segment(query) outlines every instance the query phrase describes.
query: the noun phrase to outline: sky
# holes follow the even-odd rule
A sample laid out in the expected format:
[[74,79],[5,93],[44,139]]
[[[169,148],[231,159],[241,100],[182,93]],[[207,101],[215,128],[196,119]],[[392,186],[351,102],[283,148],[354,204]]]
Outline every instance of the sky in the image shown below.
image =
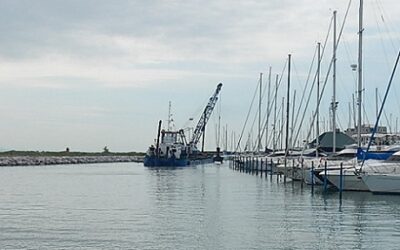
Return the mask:
[[[0,149],[61,151],[68,147],[73,151],[101,151],[105,145],[112,151],[145,151],[155,138],[158,120],[166,121],[168,114],[168,102],[172,102],[172,113],[176,129],[194,127],[218,83],[223,82],[219,102],[207,126],[206,149],[216,148],[216,123],[221,115],[221,127],[228,126],[229,141],[234,134],[237,140],[243,129],[243,138],[247,138],[256,114],[253,107],[247,127],[243,128],[253,95],[256,90],[260,73],[264,73],[263,86],[267,86],[268,70],[272,66],[272,75],[282,75],[282,86],[278,93],[279,104],[286,91],[287,72],[282,73],[288,54],[292,54],[291,97],[296,92],[296,106],[304,89],[317,42],[323,42],[327,34],[333,11],[337,9],[338,33],[342,24],[349,0],[300,0],[194,1],[52,0],[0,0]],[[383,96],[399,47],[400,2],[393,0],[373,0],[364,2],[364,83],[365,107],[368,118],[364,123],[375,123],[375,87]],[[352,1],[337,52],[337,74],[338,126],[344,130],[349,122],[349,105],[356,78],[349,65],[357,62],[358,1]],[[320,108],[325,127],[329,118],[329,109],[333,88],[329,77]],[[392,127],[398,115],[397,87],[393,86],[386,109],[388,120],[392,116]],[[332,53],[332,35],[329,36],[321,75],[326,73]],[[310,127],[310,117],[316,102],[311,99],[309,109],[299,112],[306,115],[301,135]],[[266,108],[267,100],[263,99],[262,105]],[[400,81],[395,78],[394,85]]]

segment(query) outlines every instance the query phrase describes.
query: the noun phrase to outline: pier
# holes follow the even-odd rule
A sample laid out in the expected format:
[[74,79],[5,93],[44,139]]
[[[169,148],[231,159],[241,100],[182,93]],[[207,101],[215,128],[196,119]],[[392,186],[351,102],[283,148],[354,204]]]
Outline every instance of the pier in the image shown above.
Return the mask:
[[[264,156],[250,155],[235,155],[229,163],[229,168],[235,171],[262,177],[270,176],[271,180],[274,175],[279,180],[283,179],[283,183],[289,180],[292,182],[300,182],[302,187],[304,183],[310,185],[312,193],[314,191],[314,186],[317,185],[322,188],[323,192],[327,192],[329,190],[338,191],[341,197],[342,193],[344,190],[344,171],[342,162],[338,163],[338,168],[340,171],[340,175],[338,176],[339,182],[339,186],[337,187],[328,180],[328,165],[327,161],[322,162],[317,165],[312,161],[308,167],[304,166],[304,161],[300,161],[288,158],[285,162],[282,158],[273,159],[269,158],[269,159]],[[361,190],[352,190],[356,192]],[[319,173],[320,177],[316,177]]]
[[282,159],[278,159],[274,160],[259,156],[249,155],[236,155],[229,164],[229,167],[236,171],[258,175],[263,176],[271,175],[276,175],[278,178],[283,176],[289,178],[293,180],[301,181],[305,182],[305,170],[302,164],[296,163],[295,159],[287,160],[286,168],[284,165],[284,161]]

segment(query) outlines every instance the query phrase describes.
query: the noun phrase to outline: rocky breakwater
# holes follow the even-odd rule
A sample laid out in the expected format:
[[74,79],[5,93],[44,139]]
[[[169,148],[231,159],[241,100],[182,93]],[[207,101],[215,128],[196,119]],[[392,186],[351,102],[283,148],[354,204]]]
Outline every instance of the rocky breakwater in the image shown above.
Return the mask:
[[72,164],[83,164],[102,163],[125,162],[142,162],[144,157],[136,156],[2,156],[0,159],[0,166],[24,166],[47,165]]

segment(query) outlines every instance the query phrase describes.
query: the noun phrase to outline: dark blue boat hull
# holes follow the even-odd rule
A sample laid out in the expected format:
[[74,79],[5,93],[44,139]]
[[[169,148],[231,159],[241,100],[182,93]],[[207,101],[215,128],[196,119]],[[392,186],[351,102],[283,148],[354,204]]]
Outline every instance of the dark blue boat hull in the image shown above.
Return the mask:
[[396,152],[397,151],[387,151],[371,152],[367,152],[359,148],[357,151],[357,159],[360,160],[367,160],[371,159],[380,160],[386,160]]
[[160,158],[153,156],[145,156],[144,161],[144,166],[149,167],[157,167],[164,166],[179,167],[188,166],[189,164],[189,160],[186,158],[182,159],[170,158]]

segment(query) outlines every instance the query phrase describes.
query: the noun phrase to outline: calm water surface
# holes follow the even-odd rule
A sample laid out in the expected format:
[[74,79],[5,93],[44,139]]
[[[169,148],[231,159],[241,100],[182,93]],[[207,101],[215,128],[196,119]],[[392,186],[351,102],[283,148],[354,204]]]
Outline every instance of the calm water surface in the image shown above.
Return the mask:
[[400,196],[380,196],[367,193],[344,193],[341,205],[337,193],[324,194],[317,188],[313,196],[309,187],[289,182],[284,184],[275,177],[267,178],[232,171],[226,166],[204,165],[186,168],[170,169],[149,169],[135,163],[0,168],[0,249],[400,249]]

